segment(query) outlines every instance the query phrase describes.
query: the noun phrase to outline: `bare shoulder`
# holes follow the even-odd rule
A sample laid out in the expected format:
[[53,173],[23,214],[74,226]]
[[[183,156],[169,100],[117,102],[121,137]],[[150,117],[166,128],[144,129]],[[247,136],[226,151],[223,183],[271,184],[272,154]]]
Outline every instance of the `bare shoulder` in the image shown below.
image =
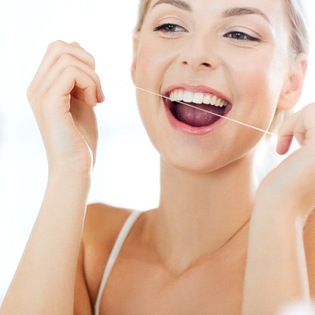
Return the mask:
[[96,246],[100,243],[108,250],[112,248],[113,242],[114,242],[119,231],[124,222],[130,213],[130,211],[125,209],[119,208],[114,207],[103,204],[98,203],[89,205],[87,209],[83,234],[83,240],[85,247],[90,246]]
[[91,304],[95,303],[102,275],[109,256],[121,228],[130,213],[129,210],[113,207],[103,204],[92,204],[88,206],[83,233],[81,252],[81,264],[83,269],[82,271],[88,292],[91,299]]
[[313,212],[308,219],[308,220],[305,226],[304,233],[304,240],[305,248],[307,263],[309,277],[311,292],[313,299],[315,299],[315,209]]

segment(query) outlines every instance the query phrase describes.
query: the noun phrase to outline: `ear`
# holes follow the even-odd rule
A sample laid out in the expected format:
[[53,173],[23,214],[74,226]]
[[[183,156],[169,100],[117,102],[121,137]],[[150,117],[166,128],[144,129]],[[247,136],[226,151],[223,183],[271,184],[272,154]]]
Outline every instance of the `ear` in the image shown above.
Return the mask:
[[135,75],[137,66],[138,56],[139,39],[140,35],[139,32],[135,32],[133,36],[133,53],[131,69],[131,73],[133,82],[135,83]]
[[281,110],[289,110],[293,108],[297,103],[301,95],[303,88],[304,80],[307,68],[308,63],[307,54],[301,53],[296,59],[290,70],[289,75],[282,91],[277,108]]

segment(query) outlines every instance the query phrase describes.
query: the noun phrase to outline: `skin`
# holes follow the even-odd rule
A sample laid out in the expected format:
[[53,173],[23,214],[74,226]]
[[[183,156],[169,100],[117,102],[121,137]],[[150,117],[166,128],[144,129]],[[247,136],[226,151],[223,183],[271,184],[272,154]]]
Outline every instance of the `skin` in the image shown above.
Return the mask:
[[[315,236],[315,222],[311,213],[315,206],[314,180],[315,132],[313,121],[315,105],[309,105],[286,121],[279,132],[278,153],[283,154],[289,149],[291,138],[296,137],[302,147],[287,158],[257,186],[253,168],[255,148],[263,134],[225,120],[202,136],[172,128],[165,114],[164,104],[161,98],[138,91],[139,110],[150,138],[161,155],[161,195],[159,207],[141,215],[131,232],[120,254],[107,284],[101,305],[102,313],[117,314],[173,314],[275,314],[282,305],[292,300],[305,300],[314,295],[315,261],[312,240]],[[95,155],[97,136],[93,105],[104,100],[99,78],[95,73],[94,58],[76,43],[55,42],[50,46],[28,92],[29,98],[45,143],[49,165],[49,179],[42,207],[19,267],[1,309],[0,314],[91,314],[104,268],[117,235],[129,211],[98,204],[86,206],[91,171]],[[201,84],[219,91],[232,102],[230,117],[267,130],[276,108],[285,109],[293,108],[300,96],[307,62],[303,54],[293,64],[289,62],[288,24],[280,1],[258,1],[254,7],[265,13],[269,22],[261,14],[221,17],[225,8],[253,6],[250,0],[188,1],[191,11],[163,3],[153,7],[157,1],[152,2],[141,32],[135,34],[132,73],[135,84],[157,93],[163,93],[170,85],[186,83],[191,87]],[[234,31],[261,38],[259,42],[235,39],[225,35]],[[162,23],[172,23],[180,26],[175,34],[153,30]]]

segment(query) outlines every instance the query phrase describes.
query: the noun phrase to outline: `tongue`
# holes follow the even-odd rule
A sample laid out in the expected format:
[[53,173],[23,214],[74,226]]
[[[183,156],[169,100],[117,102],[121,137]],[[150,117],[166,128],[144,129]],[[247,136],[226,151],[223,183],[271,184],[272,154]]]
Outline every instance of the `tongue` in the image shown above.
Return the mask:
[[180,121],[194,127],[198,127],[207,126],[217,121],[220,117],[213,115],[210,113],[203,111],[204,110],[223,116],[224,114],[225,108],[224,108],[202,104],[199,105],[195,104],[191,104],[195,108],[185,105],[176,103],[174,107],[173,113],[176,118]]

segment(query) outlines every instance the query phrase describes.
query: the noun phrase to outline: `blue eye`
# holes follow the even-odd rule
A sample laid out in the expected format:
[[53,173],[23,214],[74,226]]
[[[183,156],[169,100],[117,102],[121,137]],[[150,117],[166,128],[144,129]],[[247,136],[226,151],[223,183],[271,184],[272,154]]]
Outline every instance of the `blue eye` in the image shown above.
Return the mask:
[[237,31],[233,31],[226,34],[223,36],[225,37],[241,41],[254,41],[259,42],[260,40],[260,39],[253,37],[245,33]]
[[182,27],[178,25],[169,23],[165,23],[165,24],[160,25],[155,28],[154,31],[158,32],[159,31],[165,33],[171,33],[182,32],[186,32],[186,30]]

